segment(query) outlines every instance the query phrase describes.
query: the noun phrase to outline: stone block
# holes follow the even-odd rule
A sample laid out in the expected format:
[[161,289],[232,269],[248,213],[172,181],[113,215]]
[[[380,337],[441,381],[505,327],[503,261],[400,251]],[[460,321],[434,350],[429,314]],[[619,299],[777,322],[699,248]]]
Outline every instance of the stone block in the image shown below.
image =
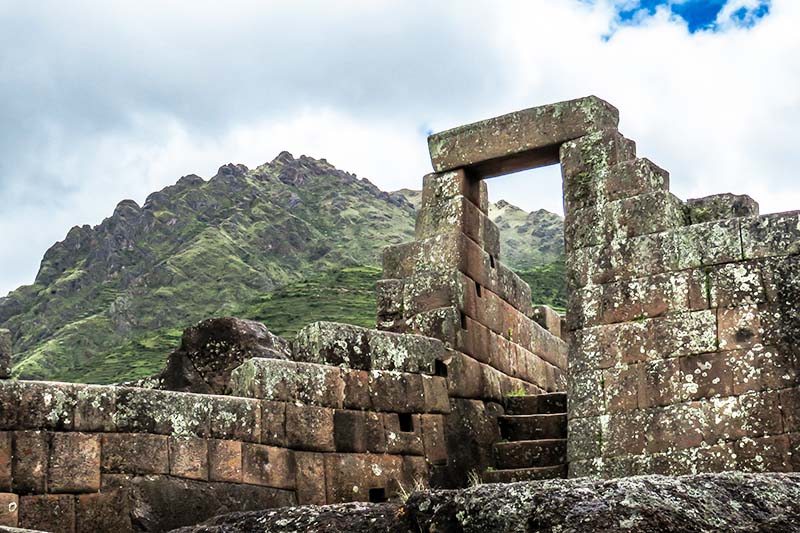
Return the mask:
[[571,169],[573,176],[566,198],[566,209],[570,211],[628,197],[669,189],[669,173],[645,158],[635,158],[630,145],[620,135],[610,131],[605,133],[607,143],[593,147],[595,156],[602,154],[606,157],[605,165],[599,156],[594,164],[587,163]]
[[393,481],[402,475],[403,462],[402,458],[390,455],[352,454],[324,454],[327,500],[328,504],[361,501],[381,500],[392,497],[397,493]]
[[76,385],[76,404],[74,414],[74,430],[85,432],[112,432],[116,430],[116,425],[114,421],[116,397],[116,387],[112,386],[92,385]]
[[[584,310],[585,325],[590,326],[633,321],[662,316],[668,313],[687,312],[689,305],[689,275],[684,272],[662,274],[646,278],[617,282],[602,286],[596,301],[588,301]],[[581,293],[592,299],[592,294],[585,294],[585,289],[581,289]]]
[[387,447],[387,453],[398,455],[424,455],[424,448],[420,415],[415,415],[404,413],[385,413],[384,419]]
[[746,349],[727,352],[733,370],[733,393],[739,395],[749,391],[774,390],[790,387],[794,387],[800,384],[800,376],[798,370],[797,355],[787,352],[785,348],[757,344]]
[[772,214],[754,218],[742,219],[742,239],[744,258],[755,258],[791,255],[800,253],[800,211]]
[[786,432],[800,432],[800,388],[795,387],[780,391],[779,396],[783,421],[783,427]]
[[628,365],[619,365],[603,370],[603,380],[605,404],[605,411],[611,413],[621,411],[629,411],[637,408],[640,385],[640,364],[635,363]]
[[404,281],[396,279],[385,279],[377,281],[375,286],[377,311],[376,326],[378,330],[395,331],[400,331],[404,325],[403,318],[403,299]]
[[[430,272],[447,273],[459,271],[525,314],[530,313],[531,305],[530,287],[516,274],[501,263],[461,232],[455,231],[449,234],[440,234],[420,241],[415,261],[414,273]],[[410,310],[405,309],[407,316]]]
[[217,439],[225,439],[252,442],[260,442],[262,431],[261,425],[262,409],[262,404],[259,400],[218,396],[214,396],[210,398],[210,415],[209,420],[210,436]]
[[568,421],[567,459],[570,463],[577,461],[599,457],[601,454],[601,446],[603,437],[601,417],[590,417],[588,418],[574,418]]
[[147,474],[169,474],[169,445],[167,436],[141,433],[102,434],[102,453],[101,468],[103,472],[114,473]]
[[361,370],[342,369],[342,377],[344,384],[344,400],[343,405],[346,409],[367,410],[371,408],[371,401],[369,391],[369,372]]
[[581,356],[579,360],[570,360],[575,369],[608,368],[619,363],[626,364],[715,351],[717,347],[717,321],[715,312],[708,310],[688,313],[682,313],[651,319],[641,319],[629,322],[593,327],[576,332],[574,341]]
[[318,364],[270,359],[254,358],[247,361],[232,372],[232,386],[234,395],[259,398],[267,400],[290,402],[299,402],[304,404],[337,408],[341,408],[344,400],[344,385],[339,368]]
[[296,464],[294,451],[285,449],[255,444],[245,443],[242,447],[242,456],[243,462],[242,466],[244,483],[259,485],[282,489],[292,490],[296,489]]
[[531,318],[544,329],[557,337],[561,337],[561,316],[554,310],[548,306],[541,305],[533,307]]
[[424,454],[428,462],[433,465],[443,465],[447,463],[447,451],[445,429],[445,420],[443,415],[420,415],[422,430],[424,450]]
[[500,239],[499,230],[492,220],[472,202],[464,196],[457,196],[450,198],[443,198],[427,195],[423,192],[422,204],[417,212],[415,231],[416,239],[420,240],[441,233],[449,233],[455,228],[459,229],[488,253],[499,259],[500,255]]
[[794,255],[761,259],[756,262],[760,269],[768,304],[772,308],[780,311],[779,319],[784,322],[788,322],[792,331],[796,334],[798,318],[791,306],[786,307],[788,302],[796,301],[800,296],[800,255]]
[[456,308],[451,306],[417,314],[417,315],[409,319],[408,324],[411,332],[439,339],[444,343],[446,347],[453,349],[458,345],[460,334],[460,311]]
[[114,420],[119,431],[179,436],[189,436],[206,437],[209,433],[210,396],[206,395],[128,387],[119,387],[116,392]]
[[[631,454],[641,454],[646,450],[648,443],[648,436],[653,424],[652,419],[654,410],[640,409],[636,410],[616,413],[600,420],[602,435],[601,448],[603,456],[610,457]],[[668,446],[670,443],[662,443]]]
[[8,432],[0,432],[0,492],[10,492],[12,484],[12,467],[13,445],[12,433]]
[[209,448],[206,439],[191,437],[171,437],[169,441],[169,460],[170,464],[169,471],[170,475],[183,478],[201,480],[209,480]]
[[646,442],[646,451],[650,453],[698,447],[704,442],[708,429],[707,411],[703,402],[689,402],[662,407],[658,407],[646,410],[644,414],[649,425],[642,429]]
[[712,353],[689,356],[680,358],[680,363],[683,393],[685,398],[691,400],[721,396],[728,396],[733,394],[733,370],[730,359],[725,352]]
[[369,329],[361,327],[330,322],[315,322],[301,329],[292,343],[292,349],[295,360],[307,363],[323,364],[348,368],[366,370],[371,370],[370,346],[368,337]]
[[480,209],[484,213],[488,213],[488,197],[486,183],[460,169],[448,172],[427,174],[423,178],[423,183],[421,203],[422,206],[435,204],[437,200],[443,199],[445,200],[461,196],[465,197]]
[[469,167],[478,177],[489,177],[558,162],[558,146],[565,142],[605,128],[615,128],[618,123],[618,111],[613,106],[593,96],[584,98],[528,109],[456,128],[430,136],[428,142],[433,168],[439,172],[461,167]]
[[741,431],[748,436],[775,435],[783,432],[783,419],[781,411],[781,400],[779,391],[764,391],[760,392],[746,393],[738,397],[739,405],[742,413],[741,422]]
[[296,485],[298,505],[326,505],[326,488],[324,455],[319,453],[303,452],[296,452],[297,476]]
[[441,413],[446,414],[450,412],[449,400],[446,376],[448,372],[447,365],[444,361],[442,364],[443,370],[440,370],[440,375],[434,376],[421,376],[424,399],[424,412],[431,413]]
[[691,223],[694,224],[720,220],[747,217],[757,217],[759,213],[759,206],[757,202],[747,195],[737,195],[725,193],[694,199],[690,199],[686,201]]
[[638,365],[640,370],[638,404],[640,408],[645,408],[668,405],[680,402],[684,398],[682,378],[680,363],[681,358],[671,358],[667,359],[643,362]]
[[485,390],[484,383],[484,374],[481,363],[470,357],[464,354],[456,353],[448,365],[448,380],[449,396],[454,397],[476,399],[482,398]]
[[286,430],[288,447],[296,449],[312,451],[331,452],[336,450],[334,435],[334,410],[326,408],[305,405],[287,404],[286,409]]
[[44,429],[69,430],[73,428],[73,424],[75,408],[75,386],[65,383],[20,381],[16,383],[18,396],[16,405],[17,413],[17,429]]
[[16,528],[19,522],[18,517],[18,497],[16,494],[8,493],[0,493],[0,527],[7,527]]
[[606,183],[611,170],[616,164],[635,159],[635,143],[627,139],[613,127],[599,130],[571,141],[565,142],[560,148],[561,171],[564,184],[564,198],[566,211],[570,213],[577,209],[591,205],[603,204],[606,200]]
[[718,337],[720,350],[738,350],[748,348],[761,343],[759,310],[757,306],[745,306],[730,308],[719,308],[718,313]]
[[738,220],[724,220],[696,224],[676,229],[662,234],[660,241],[659,259],[667,270],[679,270],[720,264],[738,261],[742,260],[740,225]]
[[49,449],[47,434],[42,431],[19,431],[13,433],[12,482],[12,491],[18,494],[41,493],[46,492]]
[[636,196],[652,192],[669,190],[669,173],[646,158],[635,158],[619,161],[609,169],[605,180],[602,195],[598,195],[597,199],[611,201],[623,198]]
[[76,513],[76,531],[82,532],[86,531],[107,532],[125,532],[133,530],[131,523],[128,498],[123,491],[116,490],[107,492],[84,494],[77,496]]
[[261,401],[261,428],[262,432],[261,437],[261,443],[276,446],[281,446],[285,447],[287,445],[286,426],[286,403],[267,400]]
[[747,435],[742,426],[746,412],[741,408],[740,398],[733,396],[721,398],[713,398],[703,401],[708,425],[705,440],[708,444],[713,445],[734,439],[740,438]]
[[757,262],[738,262],[712,268],[709,273],[708,284],[709,303],[710,307],[731,307],[755,305],[766,302],[766,295],[759,266]]
[[370,453],[376,453],[381,454],[386,453],[387,449],[386,433],[383,413],[365,412],[365,418],[367,449]]
[[0,379],[0,430],[13,430],[19,428],[19,410],[20,388],[19,382],[10,380],[4,380]]
[[389,412],[416,413],[424,411],[425,401],[421,375],[379,370],[370,372],[369,379],[369,387],[371,400],[374,410]]
[[403,244],[387,246],[383,248],[382,255],[382,274],[385,279],[403,279],[411,276],[414,271],[416,259],[422,244],[418,241],[412,241]]
[[602,370],[592,370],[583,372],[569,372],[567,379],[568,386],[567,391],[569,400],[568,405],[568,418],[576,418],[598,416],[605,413],[604,406],[605,402]]
[[741,439],[735,443],[737,470],[757,472],[791,472],[791,457],[790,442],[787,435],[776,435],[772,436],[750,439]]
[[416,335],[399,334],[372,330],[368,330],[368,338],[370,361],[370,370],[390,370],[413,373],[434,374],[437,361],[448,359],[448,351],[445,345],[438,339]]
[[44,531],[55,533],[76,533],[75,513],[76,509],[76,498],[71,495],[41,495],[21,496],[19,503],[19,527],[31,530]]
[[11,375],[11,365],[12,347],[11,332],[6,329],[0,329],[0,379],[8,379]]
[[335,410],[333,422],[335,450],[339,452],[363,453],[367,451],[367,440],[366,417],[365,413],[361,411]]
[[243,479],[242,466],[242,443],[238,441],[232,441],[212,439],[208,441],[208,472],[210,481],[216,481],[234,483],[242,483]]
[[568,252],[581,248],[601,245],[610,241],[663,232],[685,226],[686,221],[683,203],[676,197],[667,191],[659,191],[643,194],[569,212],[565,218],[565,245]]
[[101,441],[99,435],[82,433],[53,433],[51,438],[48,480],[48,492],[59,493],[72,493],[93,492],[99,490],[100,484]]

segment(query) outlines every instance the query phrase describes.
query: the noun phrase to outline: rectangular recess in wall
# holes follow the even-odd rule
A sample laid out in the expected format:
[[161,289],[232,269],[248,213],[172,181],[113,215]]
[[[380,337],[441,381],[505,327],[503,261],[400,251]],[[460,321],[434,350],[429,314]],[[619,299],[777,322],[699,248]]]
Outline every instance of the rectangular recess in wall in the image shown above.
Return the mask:
[[399,413],[398,415],[400,431],[403,432],[410,433],[414,431],[413,416],[409,413]]

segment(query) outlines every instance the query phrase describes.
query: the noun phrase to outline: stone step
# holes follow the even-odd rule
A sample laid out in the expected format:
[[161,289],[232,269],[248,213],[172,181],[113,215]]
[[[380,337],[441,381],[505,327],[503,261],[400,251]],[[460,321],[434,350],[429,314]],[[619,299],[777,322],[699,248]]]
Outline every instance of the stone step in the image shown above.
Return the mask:
[[505,404],[506,414],[511,415],[559,414],[566,413],[567,399],[566,393],[561,392],[547,394],[520,396],[512,396],[505,398]]
[[484,483],[509,483],[525,481],[565,478],[567,477],[567,464],[561,464],[553,466],[533,468],[496,470],[488,470],[484,472],[483,477]]
[[539,414],[537,415],[524,415],[502,416],[498,417],[501,438],[510,441],[525,441],[547,439],[565,439],[567,435],[567,414]]
[[510,442],[499,442],[494,444],[495,464],[500,469],[521,469],[553,466],[566,463],[566,439],[546,439],[544,440],[537,440]]

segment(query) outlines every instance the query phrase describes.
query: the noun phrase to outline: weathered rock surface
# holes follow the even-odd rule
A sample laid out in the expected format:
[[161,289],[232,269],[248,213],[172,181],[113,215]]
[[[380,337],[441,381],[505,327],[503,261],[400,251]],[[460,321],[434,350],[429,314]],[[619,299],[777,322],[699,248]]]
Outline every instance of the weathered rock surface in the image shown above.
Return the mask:
[[169,357],[165,370],[160,374],[161,388],[169,390],[215,394],[225,394],[230,391],[229,384],[231,372],[245,361],[254,357],[274,359],[289,359],[291,353],[288,341],[269,332],[266,326],[258,322],[229,317],[207,319],[185,330],[179,347]]
[[511,484],[489,484],[458,491],[415,492],[402,507],[395,504],[353,504],[322,507],[289,508],[216,517],[202,525],[178,530],[182,533],[231,533],[257,531],[268,533],[347,531],[351,532],[378,531],[397,533],[426,532],[432,533],[591,532],[784,532],[797,531],[800,526],[800,474],[760,474],[725,473],[677,477],[645,476],[604,481],[587,478]]
[[399,526],[398,516],[401,512],[401,507],[396,504],[378,504],[350,503],[331,506],[317,507],[313,506],[295,507],[263,511],[236,513],[211,519],[201,525],[173,530],[177,533],[236,533],[241,532],[298,533],[302,532],[327,533],[347,532],[352,533],[392,533],[406,530]]

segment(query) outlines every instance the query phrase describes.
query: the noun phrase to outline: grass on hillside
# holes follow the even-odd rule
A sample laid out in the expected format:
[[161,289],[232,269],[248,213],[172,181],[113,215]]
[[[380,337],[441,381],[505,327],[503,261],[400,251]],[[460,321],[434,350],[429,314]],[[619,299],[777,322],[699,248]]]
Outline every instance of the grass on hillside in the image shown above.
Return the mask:
[[[325,272],[282,287],[269,294],[259,295],[241,304],[220,309],[216,316],[235,316],[262,322],[275,334],[291,339],[305,325],[321,320],[339,322],[366,327],[374,327],[376,310],[374,287],[381,274],[380,268],[361,266]],[[174,328],[164,328],[151,331],[107,352],[101,357],[88,360],[68,368],[58,368],[58,380],[87,383],[109,383],[132,380],[153,375],[161,370],[169,353],[179,345],[182,330]],[[519,272],[520,276],[531,285],[534,304],[547,304],[562,312],[566,304],[564,284],[564,265],[563,261]],[[58,356],[60,350],[65,348],[55,339],[42,347],[42,357],[34,357],[26,369],[27,378],[38,378],[36,365],[46,362],[53,366],[65,359]],[[101,339],[111,331],[111,324],[102,313],[85,319],[92,324],[91,335],[86,336],[84,342],[90,343]]]

